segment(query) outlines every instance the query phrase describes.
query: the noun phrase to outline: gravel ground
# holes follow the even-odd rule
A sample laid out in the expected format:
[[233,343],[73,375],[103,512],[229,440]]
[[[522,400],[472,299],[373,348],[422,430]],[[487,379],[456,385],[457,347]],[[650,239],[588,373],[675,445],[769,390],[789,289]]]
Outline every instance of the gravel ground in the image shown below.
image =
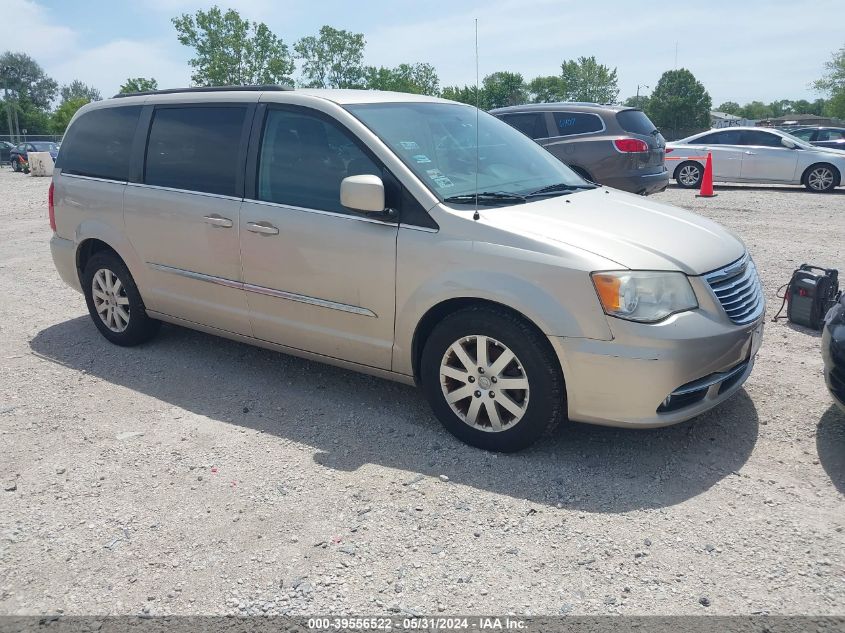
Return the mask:
[[[769,323],[757,365],[743,392],[692,422],[660,430],[636,432],[565,423],[529,451],[507,456],[486,453],[458,443],[437,424],[418,390],[167,325],[153,343],[130,350],[109,345],[88,319],[83,298],[60,282],[49,257],[46,200],[48,181],[0,169],[0,614],[514,613],[519,614],[845,614],[845,421],[824,390],[818,334],[782,323]],[[671,188],[656,199],[691,208],[736,230],[748,243],[763,278],[771,316],[780,304],[774,293],[798,264],[807,261],[844,268],[845,194],[813,195],[799,188],[719,187],[717,199],[696,199],[691,192]]]

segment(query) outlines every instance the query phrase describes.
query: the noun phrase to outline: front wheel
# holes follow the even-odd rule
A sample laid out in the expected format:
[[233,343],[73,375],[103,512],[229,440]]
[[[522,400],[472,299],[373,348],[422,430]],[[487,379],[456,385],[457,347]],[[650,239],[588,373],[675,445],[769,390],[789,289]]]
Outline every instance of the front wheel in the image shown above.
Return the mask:
[[827,193],[833,191],[839,183],[839,172],[833,167],[826,164],[818,164],[810,167],[807,171],[804,177],[804,184],[807,189],[813,192],[820,193]]
[[691,189],[699,188],[703,177],[703,168],[699,163],[690,161],[681,164],[677,169],[675,176],[676,181],[681,187]]
[[148,316],[136,284],[124,262],[113,252],[100,252],[92,256],[85,268],[82,281],[86,300],[90,315],[95,325],[104,337],[113,343],[122,346],[134,346],[150,340],[157,332],[161,323]]
[[421,365],[421,380],[423,388],[436,416],[451,433],[468,444],[491,451],[514,452],[529,446],[553,423],[560,419],[565,409],[565,392],[561,372],[556,358],[546,337],[521,318],[507,311],[493,308],[480,307],[462,310],[447,317],[436,326],[425,344]]

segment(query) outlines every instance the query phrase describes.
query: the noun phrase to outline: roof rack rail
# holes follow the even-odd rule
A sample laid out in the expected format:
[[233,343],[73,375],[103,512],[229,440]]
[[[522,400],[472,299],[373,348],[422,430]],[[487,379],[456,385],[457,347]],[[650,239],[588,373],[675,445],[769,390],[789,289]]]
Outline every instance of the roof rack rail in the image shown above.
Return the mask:
[[274,84],[269,84],[265,85],[244,85],[222,86],[210,86],[179,88],[174,88],[158,90],[115,94],[112,98],[122,98],[126,97],[168,94],[189,93],[221,92],[236,91],[292,91],[293,87]]

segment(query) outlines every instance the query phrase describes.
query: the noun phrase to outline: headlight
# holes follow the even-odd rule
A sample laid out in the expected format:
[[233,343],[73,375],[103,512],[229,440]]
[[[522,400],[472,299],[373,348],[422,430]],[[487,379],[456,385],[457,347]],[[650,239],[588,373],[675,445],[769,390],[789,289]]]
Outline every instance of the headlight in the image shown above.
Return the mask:
[[697,299],[685,274],[677,272],[613,271],[593,272],[591,276],[600,301],[606,314],[633,321],[652,323],[662,320],[672,314],[697,308]]

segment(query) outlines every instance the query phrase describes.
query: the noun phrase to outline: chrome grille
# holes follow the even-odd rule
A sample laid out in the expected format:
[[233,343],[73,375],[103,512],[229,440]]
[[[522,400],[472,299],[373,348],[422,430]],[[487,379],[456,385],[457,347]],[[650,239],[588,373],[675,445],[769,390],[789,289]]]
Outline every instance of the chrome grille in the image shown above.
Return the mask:
[[765,309],[765,302],[760,281],[754,264],[750,256],[746,253],[743,257],[723,268],[704,275],[705,279],[708,283],[724,309],[727,315],[734,323],[742,325],[750,323],[757,319]]

